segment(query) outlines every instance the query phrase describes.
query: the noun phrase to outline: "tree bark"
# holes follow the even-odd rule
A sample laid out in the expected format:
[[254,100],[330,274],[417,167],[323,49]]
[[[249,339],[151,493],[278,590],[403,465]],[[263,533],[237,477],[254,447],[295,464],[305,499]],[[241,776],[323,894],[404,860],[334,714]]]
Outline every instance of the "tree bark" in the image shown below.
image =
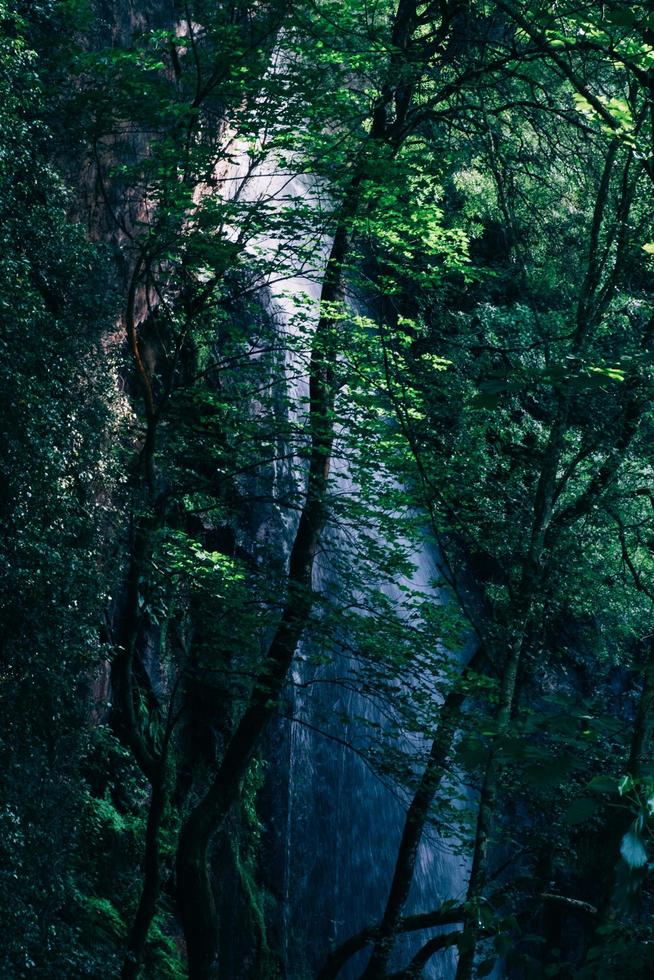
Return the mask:
[[137,980],[142,966],[149,929],[155,914],[161,886],[160,845],[160,832],[167,805],[167,784],[164,759],[162,760],[153,779],[151,797],[147,823],[143,872],[143,886],[138,908],[129,937],[127,950],[121,974],[121,980]]
[[[555,533],[572,523],[591,507],[617,469],[619,462],[615,453],[610,454],[615,467],[605,479],[603,466],[573,504],[554,515],[555,502],[562,489],[557,477],[569,423],[572,395],[570,391],[559,393],[557,407],[544,453],[534,500],[529,542],[523,558],[519,581],[506,630],[508,642],[496,717],[496,733],[491,744],[482,781],[467,898],[468,911],[465,926],[468,941],[462,946],[455,980],[471,980],[480,928],[476,909],[486,886],[488,845],[492,830],[497,789],[502,767],[498,754],[499,740],[509,731],[522,654],[547,552],[553,546]],[[600,284],[598,261],[599,239],[617,151],[617,141],[612,141],[608,148],[596,199],[590,233],[588,265],[577,303],[576,325],[572,343],[572,354],[576,359],[582,351],[597,314],[593,300]],[[631,438],[635,430],[635,422],[629,429]]]
[[387,975],[386,980],[418,980],[423,974],[424,968],[432,957],[438,952],[455,944],[457,938],[462,935],[458,931],[443,934],[428,940],[414,956],[407,968],[391,975]]
[[310,366],[309,405],[311,444],[306,496],[289,562],[287,595],[281,618],[246,708],[228,744],[217,772],[207,792],[190,813],[181,830],[177,856],[178,903],[186,940],[190,980],[208,980],[215,975],[218,943],[215,900],[207,865],[207,852],[212,837],[218,832],[237,797],[241,781],[282,690],[289,668],[313,606],[312,573],[319,537],[325,522],[324,496],[328,479],[333,441],[334,373],[337,351],[336,334],[338,325],[329,311],[331,306],[342,301],[342,267],[349,245],[350,225],[358,205],[359,176],[352,183],[346,196],[328,260],[321,296],[322,312],[314,336]]
[[492,830],[497,786],[501,765],[497,751],[497,740],[509,730],[521,656],[529,616],[524,614],[520,630],[514,635],[502,679],[497,717],[497,734],[491,746],[481,787],[473,855],[466,902],[468,908],[464,930],[470,938],[460,953],[457,967],[456,980],[470,980],[480,931],[475,906],[483,895],[486,881],[488,844]]
[[[334,980],[351,957],[377,939],[379,935],[379,926],[370,926],[351,937],[330,953],[315,980]],[[444,925],[455,924],[463,921],[464,915],[464,909],[460,906],[453,906],[424,913],[403,917],[399,920],[397,927],[397,933],[413,932]]]
[[[313,339],[309,375],[309,426],[311,439],[306,496],[290,557],[286,598],[280,621],[247,705],[206,794],[193,809],[182,827],[177,854],[177,879],[179,908],[187,946],[190,980],[210,980],[217,975],[217,943],[216,905],[206,861],[211,838],[219,831],[237,797],[244,774],[280,696],[297,647],[313,607],[312,574],[319,538],[326,519],[324,496],[328,480],[334,434],[333,420],[336,392],[334,373],[342,342],[332,308],[343,302],[343,265],[349,250],[352,224],[359,207],[369,148],[364,147],[344,194],[320,296],[320,316]],[[384,144],[394,151],[401,145],[415,85],[414,69],[406,55],[418,25],[416,0],[398,0],[391,35],[391,49],[386,78],[372,112],[368,147]]]
[[[388,898],[371,957],[367,967],[362,976],[362,980],[376,980],[384,975],[412,884],[419,847],[431,805],[445,773],[445,765],[457,727],[461,707],[466,696],[461,690],[455,689],[447,694],[442,706],[435,738],[432,743],[430,754],[419,784],[407,812]],[[472,656],[463,673],[464,678],[471,673],[479,671],[485,660],[485,652],[479,648]]]

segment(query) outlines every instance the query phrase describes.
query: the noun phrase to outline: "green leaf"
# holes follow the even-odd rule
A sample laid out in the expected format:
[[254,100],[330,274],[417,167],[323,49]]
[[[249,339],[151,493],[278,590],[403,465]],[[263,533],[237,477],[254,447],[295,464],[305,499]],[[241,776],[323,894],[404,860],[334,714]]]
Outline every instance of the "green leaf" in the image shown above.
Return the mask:
[[498,954],[503,956],[509,952],[513,945],[512,938],[504,933],[498,933],[493,939],[493,943]]
[[457,944],[460,955],[468,952],[473,948],[475,941],[474,935],[471,931],[467,930],[459,934]]
[[497,409],[500,401],[500,394],[496,393],[478,393],[471,399],[471,407],[475,410],[493,410]]
[[626,864],[631,868],[639,868],[644,866],[647,862],[647,854],[642,841],[632,827],[623,837],[620,848],[620,853]]
[[646,243],[642,245],[642,248],[646,253],[650,254],[654,254],[654,243]]
[[628,8],[624,9],[619,9],[607,12],[605,18],[607,22],[617,26],[630,27],[635,23],[636,16],[634,11]]
[[550,765],[533,764],[525,767],[524,772],[525,780],[531,785],[539,787],[543,787],[554,786],[560,784],[564,775],[559,765],[555,761]]
[[457,757],[463,764],[471,767],[475,767],[486,760],[488,753],[488,748],[486,744],[473,736],[463,739],[457,750]]
[[596,813],[599,804],[594,800],[587,797],[575,799],[566,810],[565,819],[571,825],[575,825],[583,822]]
[[633,786],[633,781],[632,777],[628,775],[624,775],[620,780],[618,786],[618,793],[622,796],[631,790]]
[[618,780],[614,777],[603,775],[599,775],[590,780],[590,781],[587,785],[587,789],[600,793],[617,793],[619,786]]
[[492,971],[494,967],[495,963],[495,957],[489,958],[481,962],[476,969],[476,973],[477,977],[484,977],[489,975]]

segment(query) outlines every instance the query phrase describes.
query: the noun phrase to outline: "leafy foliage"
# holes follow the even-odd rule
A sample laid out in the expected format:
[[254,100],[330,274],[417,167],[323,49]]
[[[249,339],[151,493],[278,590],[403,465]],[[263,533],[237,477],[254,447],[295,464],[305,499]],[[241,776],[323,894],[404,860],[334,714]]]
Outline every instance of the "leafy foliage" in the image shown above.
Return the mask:
[[[4,723],[0,735],[0,962],[7,977],[184,976],[194,965],[193,911],[184,908],[185,866],[210,870],[218,889],[196,894],[198,916],[226,970],[261,979],[283,972],[289,943],[307,945],[307,970],[317,972],[328,940],[286,920],[273,900],[266,866],[275,754],[264,734],[289,719],[351,750],[409,806],[413,858],[398,857],[396,894],[373,938],[366,980],[384,975],[400,930],[420,848],[433,828],[473,865],[456,933],[414,952],[413,975],[441,950],[458,946],[458,980],[503,968],[511,976],[618,976],[629,962],[650,970],[653,697],[652,470],[652,18],[638,4],[459,3],[276,2],[124,5],[65,1],[0,6],[0,412],[3,440],[0,688]],[[336,691],[327,712],[312,688]],[[435,553],[432,581],[423,575],[429,549]],[[440,910],[450,925],[456,896]]]

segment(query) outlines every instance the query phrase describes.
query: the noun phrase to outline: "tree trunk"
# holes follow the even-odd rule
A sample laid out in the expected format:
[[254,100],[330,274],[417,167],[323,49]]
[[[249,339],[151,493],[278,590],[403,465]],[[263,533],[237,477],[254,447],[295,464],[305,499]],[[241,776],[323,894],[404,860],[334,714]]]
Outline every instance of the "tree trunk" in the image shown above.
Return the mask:
[[[290,665],[312,609],[312,571],[319,538],[325,521],[324,498],[329,472],[333,439],[333,413],[335,392],[333,376],[337,352],[336,339],[337,322],[324,311],[316,327],[310,366],[310,419],[311,443],[307,492],[290,558],[286,601],[281,618],[248,704],[225,751],[221,764],[206,794],[190,813],[182,828],[177,855],[177,877],[179,909],[186,939],[190,980],[209,980],[215,975],[218,940],[215,901],[207,864],[207,854],[211,838],[218,832],[237,797],[241,781],[282,690]],[[351,185],[333,241],[321,294],[321,309],[342,301],[342,266],[348,250],[350,225],[358,200],[359,177]]]
[[147,825],[143,874],[143,887],[139,904],[129,938],[128,947],[121,974],[121,980],[137,980],[142,966],[149,929],[155,913],[161,886],[160,851],[160,831],[167,804],[167,784],[164,760],[158,767],[158,772],[152,783],[152,791]]
[[[318,974],[316,980],[335,980],[338,975],[349,959],[370,943],[374,942],[379,937],[379,926],[371,926],[352,936],[330,953]],[[414,932],[433,928],[439,926],[460,923],[464,917],[464,909],[460,907],[449,907],[444,912],[439,909],[433,911],[400,918],[397,928],[397,933]]]
[[[445,774],[445,765],[457,727],[460,710],[466,695],[458,689],[447,694],[443,703],[435,737],[432,744],[428,761],[415,794],[407,811],[390,890],[378,935],[368,966],[362,975],[362,980],[375,980],[384,976],[404,909],[411,889],[419,847],[431,804]],[[469,673],[478,671],[486,658],[483,651],[479,648],[471,658],[463,673],[464,679]]]
[[[462,944],[455,980],[471,980],[479,932],[477,907],[485,888],[487,873],[487,850],[493,822],[496,792],[502,767],[497,751],[498,741],[509,730],[524,643],[543,571],[543,561],[557,531],[577,520],[594,502],[617,470],[619,463],[615,453],[611,453],[610,462],[602,466],[580,498],[553,516],[555,502],[565,486],[565,476],[560,482],[557,476],[569,423],[572,394],[564,391],[559,394],[557,407],[544,453],[534,500],[529,542],[525,553],[513,608],[508,612],[512,620],[505,625],[509,641],[500,690],[500,698],[496,716],[497,731],[490,748],[482,782],[467,899],[468,913],[465,929],[467,941]],[[597,314],[595,299],[600,284],[599,241],[618,145],[614,139],[608,147],[594,208],[591,226],[587,268],[578,298],[575,330],[572,338],[571,353],[576,359],[581,353]],[[631,439],[636,428],[629,426]]]
[[407,52],[418,24],[416,0],[398,0],[391,36],[391,49],[386,80],[371,114],[369,144],[363,148],[346,189],[326,267],[320,299],[320,316],[313,339],[309,373],[309,426],[311,437],[307,492],[289,562],[287,594],[281,618],[247,706],[230,741],[216,775],[203,799],[195,806],[182,828],[177,855],[177,878],[180,913],[187,944],[190,980],[210,980],[216,974],[217,939],[216,906],[207,865],[207,853],[213,835],[219,830],[238,795],[240,783],[282,691],[294,654],[313,608],[312,574],[319,538],[325,522],[324,496],[328,479],[334,435],[333,419],[336,391],[334,372],[342,345],[338,320],[333,317],[333,307],[343,303],[343,265],[349,250],[353,220],[359,208],[369,146],[384,144],[395,151],[402,142],[415,84],[413,69],[407,72]]
[[474,906],[467,913],[465,927],[468,941],[462,946],[457,967],[456,980],[470,980],[472,973],[479,934],[478,916],[474,907],[483,895],[486,881],[488,845],[492,829],[497,785],[501,767],[497,752],[497,741],[509,729],[517,682],[518,673],[530,608],[530,604],[522,619],[521,627],[512,642],[502,679],[497,717],[497,734],[490,749],[481,788],[472,863],[467,894],[467,904]]

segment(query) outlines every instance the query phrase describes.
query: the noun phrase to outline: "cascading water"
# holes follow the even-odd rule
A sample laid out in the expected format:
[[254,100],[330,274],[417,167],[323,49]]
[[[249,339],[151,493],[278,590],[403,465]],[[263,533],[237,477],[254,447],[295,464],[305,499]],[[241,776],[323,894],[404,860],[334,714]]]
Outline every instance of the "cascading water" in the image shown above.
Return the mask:
[[[328,664],[312,664],[312,639],[306,638],[296,657],[287,699],[288,720],[281,721],[269,739],[267,752],[275,782],[266,793],[270,887],[281,910],[278,927],[286,978],[297,980],[313,977],[332,946],[381,918],[403,826],[406,800],[376,774],[355,747],[368,739],[371,725],[386,726],[384,708],[341,680],[354,674],[347,649],[331,654]],[[307,300],[311,301],[315,318],[327,248],[325,237],[315,236],[315,269],[310,273],[293,266],[278,277],[274,270],[261,297],[281,339],[286,341],[287,399],[295,422],[302,421],[307,395],[307,366],[298,350],[297,322],[305,323]],[[445,842],[430,832],[421,843],[407,912],[430,911],[448,899],[461,900],[465,893],[467,865]],[[288,178],[274,172],[265,176],[248,173],[246,194],[251,198],[279,202],[280,206],[316,193],[315,181],[303,176]],[[357,548],[338,528],[332,527],[325,533],[325,547],[314,569],[314,586],[320,594],[339,587],[329,560],[330,550],[340,553]],[[394,585],[412,586],[438,603],[442,601],[432,582],[439,577],[436,561],[425,542],[412,553],[413,576]],[[276,496],[291,496],[303,483],[302,467],[283,453],[274,467],[273,483]],[[449,980],[455,973],[456,955],[451,948],[434,957],[423,973],[432,980]],[[273,520],[287,554],[295,531],[296,512],[279,510]],[[356,495],[357,489],[345,467],[335,461],[330,482],[334,493]],[[397,967],[434,932],[397,943]],[[356,980],[369,955],[365,950],[349,962],[342,972],[343,980]],[[272,238],[258,244],[272,256],[280,252],[280,243]],[[395,588],[380,578],[379,588],[391,596]],[[414,748],[418,760],[425,744]],[[397,616],[403,615],[398,601]]]
[[[289,728],[291,763],[289,786],[290,809],[287,876],[288,916],[294,937],[287,964],[287,977],[313,976],[332,945],[336,945],[369,924],[380,921],[390,883],[404,820],[406,802],[351,747],[368,739],[367,724],[385,725],[385,711],[353,688],[343,689],[335,678],[349,671],[346,652],[339,654],[326,666],[315,669],[300,654],[294,674],[293,711],[297,719]],[[435,909],[446,899],[460,899],[465,885],[465,869],[443,841],[430,834],[421,844],[407,913]],[[453,951],[440,953],[424,973],[432,979],[453,977],[455,961]],[[437,572],[426,549],[420,551],[414,584],[427,587]],[[352,959],[340,976],[354,980],[359,976],[368,956],[365,951]],[[421,943],[403,938],[397,945],[397,967]],[[323,568],[318,575],[317,587],[323,587],[330,573]],[[345,727],[339,727],[338,720],[344,717],[351,719]],[[329,724],[328,718],[337,718],[337,725]]]

